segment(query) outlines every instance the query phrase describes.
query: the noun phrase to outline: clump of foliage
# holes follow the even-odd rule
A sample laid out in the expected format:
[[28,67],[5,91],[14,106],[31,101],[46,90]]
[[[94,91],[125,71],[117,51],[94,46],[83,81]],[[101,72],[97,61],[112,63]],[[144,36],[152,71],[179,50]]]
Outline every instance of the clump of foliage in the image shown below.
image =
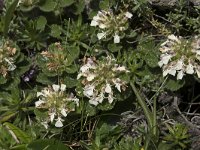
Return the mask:
[[175,9],[168,11],[163,11],[153,7],[152,3],[146,0],[34,0],[9,0],[3,1],[3,6],[0,10],[0,92],[0,148],[4,150],[11,149],[24,149],[39,150],[46,149],[73,150],[77,149],[100,150],[150,150],[191,149],[195,143],[190,140],[196,136],[191,130],[200,133],[198,121],[192,124],[192,120],[198,116],[199,108],[195,107],[199,99],[199,94],[197,89],[200,85],[200,52],[199,17],[200,11],[199,7],[186,7],[182,0],[180,0]]

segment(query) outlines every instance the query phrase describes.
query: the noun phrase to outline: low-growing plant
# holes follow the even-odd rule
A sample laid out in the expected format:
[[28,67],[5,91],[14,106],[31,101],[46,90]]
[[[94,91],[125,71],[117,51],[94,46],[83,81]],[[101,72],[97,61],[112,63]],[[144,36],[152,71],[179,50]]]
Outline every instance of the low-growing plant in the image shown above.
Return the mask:
[[[47,149],[74,150],[86,149],[91,150],[147,150],[188,149],[192,148],[191,139],[195,134],[188,134],[192,127],[199,132],[199,126],[191,123],[194,117],[198,115],[199,107],[192,107],[198,105],[199,95],[198,91],[200,74],[200,67],[199,6],[190,7],[182,0],[178,1],[173,10],[169,8],[161,9],[156,7],[153,2],[144,0],[19,0],[2,1],[4,6],[0,7],[0,104],[0,149],[41,150]],[[124,112],[134,112],[129,114]]]

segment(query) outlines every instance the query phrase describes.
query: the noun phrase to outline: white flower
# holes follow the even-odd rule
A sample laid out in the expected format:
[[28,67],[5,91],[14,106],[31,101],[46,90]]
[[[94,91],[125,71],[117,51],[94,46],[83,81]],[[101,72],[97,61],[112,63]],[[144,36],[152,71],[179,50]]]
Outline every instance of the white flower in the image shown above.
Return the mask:
[[183,60],[179,60],[176,64],[176,70],[182,70],[183,68],[183,64],[184,64]]
[[106,35],[106,33],[104,32],[100,33],[98,33],[97,36],[99,40],[105,37]]
[[87,81],[91,81],[97,76],[94,74],[89,74],[87,78]]
[[66,114],[67,110],[63,108],[61,111],[61,113],[65,118],[67,116],[67,112]]
[[174,77],[176,73],[176,69],[175,69],[171,67],[172,68],[167,68],[167,69],[163,71],[163,77],[164,77],[169,74],[173,75]]
[[98,24],[99,23],[95,20],[92,20],[90,26],[97,26]]
[[200,63],[199,64],[200,56],[200,52],[197,45],[199,45],[197,37],[195,37],[194,41],[189,40],[178,37],[174,35],[169,35],[168,38],[168,40],[164,42],[161,46],[160,50],[162,54],[161,55],[161,59],[158,63],[159,66],[163,68],[163,76],[165,76],[168,74],[175,76],[177,71],[177,80],[181,80],[185,74],[192,74],[196,73],[199,78],[200,76],[199,71],[197,71],[199,67]]
[[169,61],[172,57],[172,55],[161,55],[161,61],[158,62],[158,64],[161,68],[164,64],[168,64]]
[[104,98],[104,94],[102,92],[98,97],[97,96],[95,100],[100,103],[102,103]]
[[177,79],[177,80],[181,80],[183,78],[184,74],[182,70],[180,70],[179,72],[178,70]]
[[50,120],[52,123],[54,119],[56,114],[57,113],[53,112],[50,114]]
[[112,90],[110,84],[107,83],[105,88],[105,92],[108,93],[112,93]]
[[104,23],[100,23],[99,26],[99,28],[104,29],[107,27]]
[[62,121],[65,121],[59,117],[58,118],[55,124],[56,127],[63,127],[63,125]]
[[125,16],[130,19],[130,17],[131,19],[133,15],[129,12],[127,12],[126,11]]
[[80,69],[81,72],[85,73],[90,67],[88,64],[84,64],[86,65],[83,65]]
[[89,97],[93,96],[94,92],[95,85],[94,87],[94,85],[88,85],[84,87],[84,89],[83,94],[88,97]]
[[38,100],[40,101],[36,101],[35,104],[36,107],[41,107],[39,106],[45,103],[45,102],[40,99]]
[[65,84],[61,84],[60,89],[63,93],[66,89],[66,85]]
[[37,97],[42,96],[43,96],[43,93],[41,92],[37,92]]
[[123,12],[119,14],[115,15],[111,10],[107,11],[101,10],[103,11],[98,11],[98,14],[95,16],[93,18],[90,25],[96,27],[98,26],[99,30],[100,28],[100,33],[97,34],[97,36],[99,40],[106,37],[107,36],[111,37],[112,35],[114,38],[114,43],[119,43],[120,41],[120,32],[122,32],[126,30],[127,29],[127,25],[128,19],[132,17],[133,15],[129,12]]
[[60,88],[60,86],[58,85],[53,84],[52,87],[55,92],[58,92]]
[[174,77],[176,73],[176,69],[172,68],[171,68],[168,73],[169,74],[173,75]]
[[125,67],[126,66],[120,66],[116,68],[116,71],[127,71]]
[[124,66],[119,66],[121,65],[116,64],[116,60],[112,57],[110,56],[108,56],[100,61],[96,61],[94,57],[93,60],[95,60],[95,67],[94,69],[89,69],[86,74],[83,75],[83,78],[81,83],[84,85],[83,90],[84,97],[85,96],[89,98],[89,103],[96,106],[102,103],[106,98],[107,102],[112,103],[114,99],[113,92],[114,92],[112,88],[114,85],[120,93],[121,91],[121,87],[126,87],[125,84],[127,84],[118,77],[119,76],[123,73],[128,72]]
[[89,103],[95,106],[97,106],[99,103],[97,101],[93,100],[89,100]]
[[194,69],[193,65],[189,64],[186,66],[186,73],[189,74],[193,74],[194,73]]
[[10,59],[4,58],[4,59],[8,64],[8,71],[12,71],[16,69],[16,67],[13,63],[13,59],[11,57]]
[[120,93],[121,91],[121,84],[122,86],[121,81],[118,77],[117,79],[113,80],[113,82],[115,85],[115,86]]
[[45,97],[46,97],[51,94],[50,93],[49,89],[45,89],[43,90],[42,90],[44,98]]
[[110,104],[112,103],[114,99],[112,94],[109,94],[108,96],[108,100]]
[[114,43],[120,43],[120,38],[116,33],[114,36]]
[[[72,93],[69,95],[63,91],[67,90],[66,89],[66,84],[56,85],[55,84],[51,86],[53,87],[48,86],[48,88],[44,88],[41,92],[37,92],[37,95],[38,97],[42,96],[41,99],[39,98],[39,101],[35,102],[36,107],[48,110],[48,114],[47,119],[46,118],[41,121],[46,120],[49,122],[54,122],[55,118],[57,117],[59,118],[55,120],[57,120],[55,126],[60,127],[62,126],[62,119],[60,118],[61,116],[66,117],[67,117],[68,113],[72,111],[75,111],[75,103],[78,107],[79,105],[79,99],[76,98]],[[44,103],[45,103],[45,105],[41,105]],[[42,116],[41,120],[43,118]],[[45,123],[44,126],[46,126]]]
[[180,41],[176,36],[172,34],[173,35],[169,35],[168,38],[169,39],[173,41],[179,42]]

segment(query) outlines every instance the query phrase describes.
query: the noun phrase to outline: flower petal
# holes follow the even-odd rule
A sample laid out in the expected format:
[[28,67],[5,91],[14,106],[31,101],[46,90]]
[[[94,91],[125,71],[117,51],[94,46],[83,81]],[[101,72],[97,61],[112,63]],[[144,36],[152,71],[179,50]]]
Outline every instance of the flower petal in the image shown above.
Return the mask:
[[87,81],[91,81],[97,76],[94,74],[89,74],[87,77]]
[[112,94],[109,94],[108,99],[109,103],[111,104],[112,103],[114,99]]
[[60,87],[61,86],[53,84],[52,86],[54,91],[57,92],[59,91]]
[[97,26],[98,24],[99,23],[95,20],[92,20],[90,26]]
[[106,85],[105,92],[107,93],[111,93],[112,91],[110,84],[107,83]]
[[114,36],[114,43],[120,43],[120,38],[116,33]]
[[66,85],[65,84],[61,84],[61,88],[60,86],[61,91],[65,91],[66,89]]
[[54,112],[50,114],[50,120],[52,123],[55,117],[55,112]]
[[89,97],[93,96],[94,92],[94,88],[96,88],[92,85],[88,85],[84,87],[84,89],[83,94],[88,97]]
[[67,116],[66,109],[63,108],[61,111],[61,113],[65,118]]
[[194,69],[193,65],[189,64],[188,64],[186,68],[186,73],[189,74],[193,74],[194,73]]
[[96,106],[99,104],[97,100],[96,102],[94,99],[90,99],[92,100],[89,100],[89,103]]
[[63,121],[59,116],[55,124],[56,127],[63,127],[63,125],[62,121]]
[[130,19],[130,17],[131,19],[133,15],[131,14],[133,13],[127,12],[126,11],[125,16]]
[[100,33],[98,33],[97,36],[99,40],[105,37],[106,35],[106,33],[104,32]]
[[39,99],[39,100],[35,102],[35,106],[36,108],[40,106],[40,105],[45,103],[45,102]]
[[178,70],[177,79],[177,80],[181,80],[183,78],[184,74],[182,70],[180,70],[179,72]]

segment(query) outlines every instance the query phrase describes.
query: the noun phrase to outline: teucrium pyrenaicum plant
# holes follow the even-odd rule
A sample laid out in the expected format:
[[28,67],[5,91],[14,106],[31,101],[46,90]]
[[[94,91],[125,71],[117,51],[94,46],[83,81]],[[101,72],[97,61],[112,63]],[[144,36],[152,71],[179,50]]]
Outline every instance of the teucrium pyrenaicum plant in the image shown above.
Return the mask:
[[106,103],[112,104],[114,100],[116,102],[115,91],[116,88],[118,92],[124,91],[126,89],[127,85],[126,86],[127,82],[120,78],[120,75],[125,74],[129,72],[126,68],[125,66],[117,64],[116,59],[110,56],[106,56],[108,57],[105,57],[101,60],[95,60],[95,58],[87,58],[86,62],[81,66],[77,79],[81,80],[81,82],[83,86],[83,95],[89,98],[89,103],[96,106],[106,101]]
[[194,39],[188,40],[181,37],[178,37],[174,35],[169,35],[167,40],[163,43],[162,42],[160,50],[162,54],[161,54],[159,63],[158,63],[161,68],[162,66],[163,71],[163,75],[164,77],[169,74],[175,76],[177,72],[177,79],[180,80],[182,79],[185,74],[197,74],[198,78],[200,78],[200,39],[196,37]]
[[123,32],[128,29],[128,18],[129,20],[132,16],[132,14],[131,13],[127,11],[125,12],[121,12],[117,15],[112,12],[112,10],[101,10],[100,12],[99,10],[97,15],[93,17],[93,20],[92,20],[90,25],[92,26],[99,27],[100,31],[101,32],[97,34],[98,39],[100,40],[106,38],[110,36],[113,36],[114,38],[114,43],[120,43],[120,39],[124,33]]
[[65,121],[61,118],[66,117],[67,117],[68,113],[72,112],[70,111],[75,111],[75,107],[78,106],[79,106],[79,99],[75,97],[71,92],[71,94],[67,94],[66,91],[66,85],[63,84],[59,85],[53,84],[53,85],[43,89],[41,92],[37,92],[37,96],[39,99],[39,100],[35,102],[35,106],[38,110],[39,109],[47,110],[48,114],[41,122],[45,127],[46,128],[48,128],[48,124],[49,122],[53,123],[55,119],[56,120],[55,125],[57,127],[62,127],[63,125],[63,123],[61,122]]

